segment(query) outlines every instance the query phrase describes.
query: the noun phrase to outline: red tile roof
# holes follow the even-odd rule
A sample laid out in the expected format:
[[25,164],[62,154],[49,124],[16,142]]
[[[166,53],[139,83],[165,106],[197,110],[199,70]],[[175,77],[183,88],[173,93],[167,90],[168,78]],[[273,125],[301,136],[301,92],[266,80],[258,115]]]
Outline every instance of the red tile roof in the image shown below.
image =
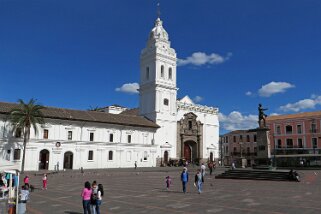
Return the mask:
[[314,112],[307,112],[294,114],[280,115],[271,116],[267,117],[267,122],[277,120],[293,119],[306,118],[312,118],[321,117],[321,111],[316,111]]
[[[68,120],[79,121],[83,121],[103,123],[112,124],[143,127],[156,128],[160,128],[157,124],[151,121],[144,117],[136,115],[116,114],[101,112],[92,111],[76,110],[59,108],[51,107],[46,107],[42,111],[45,118],[56,119]],[[14,103],[0,102],[0,114],[9,114],[12,108],[18,108],[18,104]]]

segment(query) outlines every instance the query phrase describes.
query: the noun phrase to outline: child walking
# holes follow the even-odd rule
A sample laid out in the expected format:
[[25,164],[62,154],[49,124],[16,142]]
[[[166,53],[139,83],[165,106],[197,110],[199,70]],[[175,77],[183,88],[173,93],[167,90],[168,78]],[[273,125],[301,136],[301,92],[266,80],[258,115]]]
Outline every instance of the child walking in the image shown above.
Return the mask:
[[165,182],[166,182],[166,186],[167,192],[170,188],[171,182],[171,180],[170,176],[167,176]]
[[43,179],[42,177],[43,184],[43,188],[41,189],[46,190],[47,188],[47,174],[44,174]]

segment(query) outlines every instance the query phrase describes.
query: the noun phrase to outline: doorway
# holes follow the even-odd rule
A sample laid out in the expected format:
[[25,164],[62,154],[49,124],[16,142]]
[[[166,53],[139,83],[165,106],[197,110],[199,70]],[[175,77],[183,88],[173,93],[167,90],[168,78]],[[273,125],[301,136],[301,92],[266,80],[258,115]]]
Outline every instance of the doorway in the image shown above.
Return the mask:
[[164,164],[167,165],[169,160],[168,159],[168,155],[169,157],[168,152],[169,151],[164,151]]
[[213,162],[214,161],[213,156],[213,152],[210,152],[210,161]]
[[64,169],[72,169],[73,167],[73,153],[69,151],[67,152],[65,152],[64,157],[64,166],[63,164]]
[[48,170],[49,162],[49,151],[45,149],[44,149],[40,151],[39,156],[39,170]]

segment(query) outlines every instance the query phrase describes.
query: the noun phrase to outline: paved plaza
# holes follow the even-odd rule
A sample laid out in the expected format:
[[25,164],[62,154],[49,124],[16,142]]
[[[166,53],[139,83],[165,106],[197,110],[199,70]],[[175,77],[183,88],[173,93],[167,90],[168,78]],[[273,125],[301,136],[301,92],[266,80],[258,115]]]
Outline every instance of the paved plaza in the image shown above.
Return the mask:
[[[27,204],[28,214],[53,213],[78,214],[83,213],[82,208],[82,203],[80,194],[85,181],[91,181],[96,180],[104,186],[105,194],[101,208],[103,214],[129,213],[133,214],[138,213],[191,213],[232,213],[280,213],[317,214],[321,213],[321,172],[319,176],[317,171],[299,171],[302,179],[301,183],[291,182],[261,181],[245,180],[216,179],[212,176],[207,175],[205,179],[204,190],[202,194],[198,194],[196,189],[193,185],[194,176],[197,168],[189,168],[190,181],[188,185],[187,193],[183,195],[180,179],[181,166],[164,168],[115,169],[86,171],[83,176],[79,171],[71,172],[64,172],[49,175],[48,180],[48,190],[35,189],[31,194],[29,203]],[[41,176],[29,173],[31,184],[37,188],[41,188]],[[167,175],[171,176],[173,183],[170,190],[166,192],[165,183],[165,178]],[[215,169],[215,174],[223,172],[225,168]]]

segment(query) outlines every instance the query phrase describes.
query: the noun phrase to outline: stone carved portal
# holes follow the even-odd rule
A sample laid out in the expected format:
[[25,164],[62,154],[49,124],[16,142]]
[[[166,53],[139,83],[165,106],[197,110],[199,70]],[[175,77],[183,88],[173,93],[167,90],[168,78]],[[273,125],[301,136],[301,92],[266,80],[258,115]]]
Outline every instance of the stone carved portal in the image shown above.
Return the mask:
[[185,114],[183,118],[179,121],[178,120],[177,149],[177,157],[190,161],[199,161],[202,157],[203,156],[202,151],[202,125],[199,120],[197,122],[197,117],[194,113],[190,112],[190,113]]

